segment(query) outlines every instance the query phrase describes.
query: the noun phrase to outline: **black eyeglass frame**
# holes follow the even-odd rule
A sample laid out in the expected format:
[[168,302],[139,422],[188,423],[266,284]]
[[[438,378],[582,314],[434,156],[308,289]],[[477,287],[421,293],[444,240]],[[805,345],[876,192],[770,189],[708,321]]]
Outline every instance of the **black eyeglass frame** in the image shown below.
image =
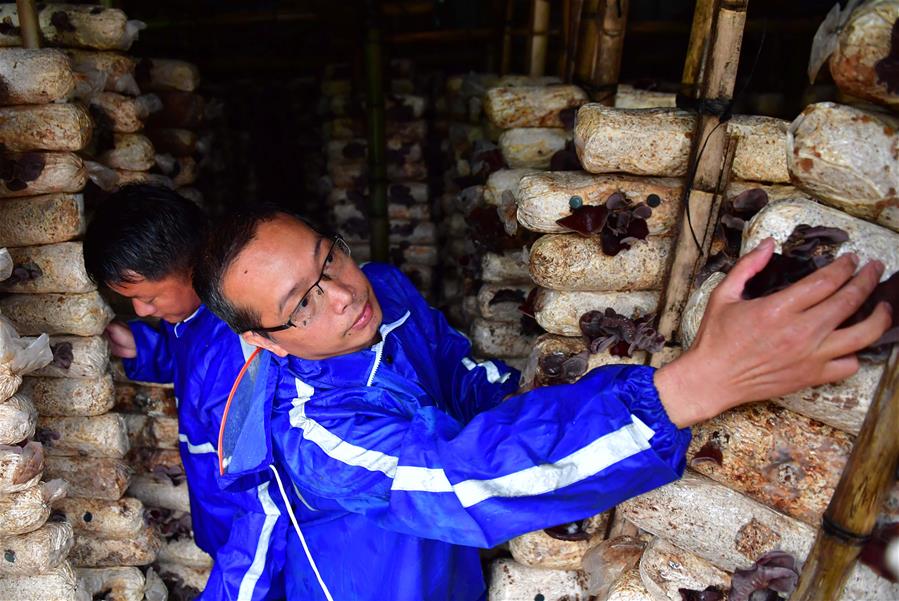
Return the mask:
[[325,275],[326,270],[335,247],[339,242],[343,242],[342,249],[346,250],[345,255],[350,256],[350,250],[349,246],[341,236],[334,236],[323,264],[319,276],[304,294],[289,315],[287,322],[278,326],[266,327],[254,327],[247,330],[258,333],[274,333],[297,327],[297,324],[293,323],[291,317],[299,311],[300,306],[303,302],[315,288],[318,288],[320,295],[326,294],[319,284]]

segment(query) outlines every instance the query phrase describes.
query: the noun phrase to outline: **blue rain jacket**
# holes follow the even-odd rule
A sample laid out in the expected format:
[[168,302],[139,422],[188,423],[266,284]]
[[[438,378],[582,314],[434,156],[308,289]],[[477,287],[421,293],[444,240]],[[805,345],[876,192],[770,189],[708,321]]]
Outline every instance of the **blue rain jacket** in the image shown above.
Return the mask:
[[[523,533],[597,515],[622,501],[678,479],[683,471],[690,432],[676,428],[667,417],[653,383],[653,369],[641,366],[612,366],[593,370],[576,383],[542,388],[503,400],[516,389],[518,373],[498,361],[474,362],[469,339],[450,327],[441,313],[429,307],[407,278],[392,266],[369,264],[363,267],[383,310],[380,341],[369,349],[317,362],[290,357],[256,390],[256,398],[243,427],[228,428],[223,445],[226,479],[234,483],[273,468],[289,493],[298,526],[289,541],[285,581],[288,599],[473,601],[484,596],[485,588],[477,547],[490,547]],[[268,353],[266,361],[279,362]]]
[[227,600],[254,601],[284,598],[282,568],[285,557],[289,523],[281,497],[270,481],[269,474],[261,473],[244,482],[245,491],[223,491],[217,481],[218,471],[217,442],[224,406],[235,379],[251,349],[212,312],[201,306],[194,314],[174,326],[162,321],[157,328],[138,320],[130,323],[137,347],[137,357],[123,361],[126,373],[133,380],[173,384],[178,410],[180,453],[188,481],[192,524],[197,545],[213,557],[214,566],[205,590],[198,599],[213,601]]

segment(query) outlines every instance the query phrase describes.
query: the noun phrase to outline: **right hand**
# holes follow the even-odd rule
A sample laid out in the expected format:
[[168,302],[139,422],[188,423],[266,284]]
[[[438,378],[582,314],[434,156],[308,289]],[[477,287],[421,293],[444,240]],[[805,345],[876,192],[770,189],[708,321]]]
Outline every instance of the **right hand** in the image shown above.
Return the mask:
[[134,336],[129,326],[121,321],[113,321],[106,328],[105,333],[110,345],[110,351],[114,356],[124,358],[133,358],[137,356],[137,351]]
[[855,353],[873,343],[891,326],[891,308],[885,303],[880,304],[866,320],[848,327],[837,329],[867,298],[876,286],[885,267],[875,260],[856,272],[858,260],[854,255],[845,255],[782,291],[758,299],[744,300],[742,294],[746,282],[765,267],[774,252],[773,240],[768,239],[741,259],[712,294],[697,337],[689,351],[657,372],[655,380],[661,399],[673,422],[682,427],[703,421],[741,404],[778,397],[808,387],[845,379],[857,371],[858,363]]

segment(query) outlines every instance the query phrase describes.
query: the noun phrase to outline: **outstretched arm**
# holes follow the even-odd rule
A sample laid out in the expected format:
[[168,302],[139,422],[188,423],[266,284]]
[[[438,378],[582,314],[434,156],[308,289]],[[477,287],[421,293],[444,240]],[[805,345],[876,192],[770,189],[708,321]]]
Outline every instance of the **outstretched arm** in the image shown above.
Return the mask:
[[891,307],[882,302],[867,319],[853,326],[838,329],[840,325],[859,308],[875,288],[884,268],[880,262],[871,262],[857,272],[858,260],[855,255],[845,255],[786,289],[762,298],[743,300],[742,293],[746,282],[766,266],[774,251],[773,241],[769,238],[741,259],[713,293],[693,346],[679,358],[657,371],[655,380],[662,402],[671,420],[680,427],[686,427],[713,417],[735,406],[788,394],[801,389],[847,378],[858,370],[857,352],[873,343],[891,326]]

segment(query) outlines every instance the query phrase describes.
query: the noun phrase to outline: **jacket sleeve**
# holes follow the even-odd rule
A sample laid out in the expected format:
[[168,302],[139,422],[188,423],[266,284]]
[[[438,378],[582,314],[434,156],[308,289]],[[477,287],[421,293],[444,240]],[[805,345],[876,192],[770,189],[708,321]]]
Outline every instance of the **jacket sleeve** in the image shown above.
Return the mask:
[[427,329],[432,352],[441,359],[435,363],[445,372],[440,375],[443,396],[447,412],[462,423],[467,423],[478,413],[493,408],[518,389],[520,373],[500,360],[492,359],[477,361],[472,357],[472,347],[469,339],[450,325],[442,312],[429,306],[404,273],[394,270],[411,304],[418,305],[416,313],[427,316],[429,323],[421,324]]
[[275,483],[267,480],[245,494],[253,494],[258,507],[245,509],[236,513],[227,542],[214,553],[213,567],[204,590],[197,601],[260,601],[284,597],[283,569],[286,556],[287,530],[289,523],[287,514]]
[[162,328],[157,328],[139,320],[132,320],[128,324],[133,334],[137,350],[136,358],[122,360],[128,378],[139,381],[162,383],[171,383],[174,379],[174,357],[169,332]]
[[[653,383],[654,369],[642,366],[611,366],[595,369],[576,383],[541,388],[511,398],[473,418],[466,426],[432,406],[408,413],[401,410],[384,389],[330,390],[317,391],[300,380],[294,380],[294,398],[276,404],[273,437],[298,487],[338,502],[349,511],[365,514],[387,529],[462,545],[489,547],[526,532],[582,519],[679,478],[683,471],[690,432],[677,429],[668,419]],[[280,397],[287,392],[285,378]]]

